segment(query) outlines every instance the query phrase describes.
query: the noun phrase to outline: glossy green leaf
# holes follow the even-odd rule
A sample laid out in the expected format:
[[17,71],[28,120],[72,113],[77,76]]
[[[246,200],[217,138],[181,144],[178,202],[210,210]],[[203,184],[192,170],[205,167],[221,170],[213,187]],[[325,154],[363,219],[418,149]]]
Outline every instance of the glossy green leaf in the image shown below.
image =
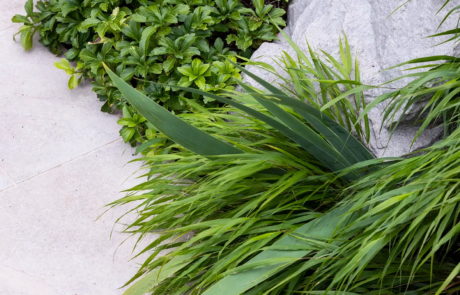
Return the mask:
[[142,115],[161,132],[182,146],[200,155],[209,156],[227,154],[232,154],[243,153],[238,149],[221,141],[210,135],[183,121],[163,108],[141,93],[136,90],[116,75],[106,66],[104,67],[115,85],[119,88],[121,92],[126,98],[136,109]]

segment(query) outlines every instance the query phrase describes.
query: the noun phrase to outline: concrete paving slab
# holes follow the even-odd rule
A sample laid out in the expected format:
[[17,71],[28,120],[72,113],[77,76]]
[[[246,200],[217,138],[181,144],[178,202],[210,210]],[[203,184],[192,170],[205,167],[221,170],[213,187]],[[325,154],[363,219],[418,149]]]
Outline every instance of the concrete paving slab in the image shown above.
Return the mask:
[[50,286],[46,284],[45,280],[42,278],[24,273],[15,269],[3,266],[0,265],[0,295],[9,295],[13,294],[30,295],[59,295],[59,293]]
[[[54,67],[53,63],[61,59],[52,54],[35,40],[35,48],[25,53],[20,44],[13,42],[12,37],[20,25],[9,23],[15,13],[23,13],[24,0],[0,1],[0,81],[0,295],[53,295],[60,294],[79,295],[122,294],[121,286],[137,271],[136,261],[130,261],[135,240],[131,239],[120,245],[129,236],[119,233],[123,226],[114,224],[117,218],[127,211],[126,207],[111,210],[96,221],[97,217],[105,210],[103,206],[122,196],[121,190],[131,186],[138,181],[123,182],[138,169],[138,164],[125,165],[132,157],[133,150],[121,140],[118,133],[117,116],[105,114],[99,111],[101,104],[91,90],[91,84],[87,83],[71,91],[67,88],[68,75]],[[110,240],[110,234],[113,227],[115,232]]]
[[68,75],[54,67],[53,62],[60,60],[39,44],[30,52],[24,52],[20,45],[11,41],[11,35],[15,32],[12,28],[0,32],[0,63],[2,67],[0,71],[0,87],[1,91],[0,104],[0,128],[2,137],[0,143],[0,164],[15,182],[19,183],[50,169],[118,139],[120,126],[116,124],[118,116],[101,113],[100,108],[102,104],[91,90],[90,82],[72,91],[67,88]]
[[14,185],[14,184],[8,176],[0,166],[0,192],[3,190],[8,188]]
[[127,180],[128,176],[137,171],[139,163],[124,165],[132,158],[131,149],[123,153],[127,146],[121,140],[40,175],[0,193],[0,266],[0,290],[13,290],[7,295],[27,294],[23,285],[28,282],[37,288],[48,286],[58,294],[99,295],[122,294],[122,290],[118,290],[137,270],[136,262],[129,262],[136,239],[129,239],[120,247],[120,243],[129,236],[120,233],[121,225],[116,226],[111,240],[110,234],[116,219],[126,212],[126,207],[110,210],[96,221],[99,215],[105,211],[104,205],[122,196],[121,190],[132,186],[139,181],[132,178]]
[[100,147],[110,143],[119,138],[118,132],[119,128],[116,123],[118,117],[100,113],[97,104],[89,103],[88,107],[84,108],[65,104],[56,96],[51,96],[47,99],[27,96],[17,96],[6,94],[0,98],[0,124],[2,131],[2,137],[0,143],[0,161],[2,166],[14,181],[18,183],[44,172],[50,169]]
[[0,11],[2,12],[0,15],[0,31],[4,30],[6,28],[10,27],[14,25],[11,21],[12,17],[16,14],[26,15],[25,14],[24,5],[26,1],[27,0],[7,0],[3,1],[0,1]]
[[54,62],[60,61],[64,56],[55,56],[45,47],[38,42],[39,36],[35,33],[34,40],[34,46],[30,51],[25,52],[20,43],[18,38],[13,42],[13,36],[18,30],[19,25],[7,28],[0,32],[0,63],[2,66],[0,73],[0,84],[2,93],[7,93],[16,95],[29,97],[48,98],[53,94],[61,103],[65,103],[73,106],[90,107],[87,103],[92,103],[97,104],[99,110],[102,105],[97,99],[95,94],[91,92],[91,84],[87,82],[72,90],[68,90],[68,81],[70,77],[65,71],[58,69],[54,66]]

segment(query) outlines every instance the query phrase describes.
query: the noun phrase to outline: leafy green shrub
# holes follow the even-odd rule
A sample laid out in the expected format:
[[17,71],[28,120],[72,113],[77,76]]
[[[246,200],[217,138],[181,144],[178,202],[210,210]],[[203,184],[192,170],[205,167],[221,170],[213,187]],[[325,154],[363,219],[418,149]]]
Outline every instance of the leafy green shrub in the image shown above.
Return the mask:
[[[205,99],[199,95],[193,95],[174,87],[174,85],[194,87],[214,93],[231,90],[240,77],[239,72],[228,60],[236,61],[236,55],[249,56],[262,42],[275,40],[277,29],[272,23],[282,26],[286,24],[282,17],[285,13],[283,9],[264,4],[264,0],[253,0],[254,10],[243,6],[239,0],[112,0],[108,1],[96,0],[59,0],[39,1],[36,5],[38,12],[33,12],[33,0],[28,0],[25,5],[26,15],[15,15],[11,21],[24,24],[19,31],[21,43],[27,51],[32,48],[34,33],[38,31],[40,35],[39,42],[58,55],[66,48],[66,60],[56,63],[57,67],[70,74],[69,89],[75,88],[84,78],[92,80],[93,90],[101,101],[105,101],[101,111],[111,112],[115,109],[124,109],[125,118],[119,123],[124,126],[120,132],[126,142],[145,142],[148,138],[146,134],[148,127],[142,122],[126,124],[128,120],[136,114],[102,68],[103,62],[107,65],[131,85],[174,113],[180,113],[199,106],[215,107],[219,104],[211,99]],[[151,81],[169,84],[165,87],[151,85]],[[76,68],[72,68],[67,61],[76,62]]]

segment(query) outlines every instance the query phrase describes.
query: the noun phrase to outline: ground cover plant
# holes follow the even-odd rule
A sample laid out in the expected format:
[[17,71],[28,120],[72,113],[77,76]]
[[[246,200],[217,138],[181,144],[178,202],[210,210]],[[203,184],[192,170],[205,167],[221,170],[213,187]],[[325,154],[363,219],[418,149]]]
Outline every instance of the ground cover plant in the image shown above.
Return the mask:
[[[128,191],[127,196],[110,204],[116,206],[137,202],[135,221],[127,226],[126,231],[141,239],[151,233],[160,233],[161,237],[139,252],[150,254],[132,279],[125,294],[338,294],[457,294],[460,289],[460,259],[458,255],[459,212],[458,167],[460,136],[458,125],[459,64],[455,56],[435,56],[406,62],[427,71],[407,75],[415,79],[406,86],[379,97],[367,106],[363,98],[367,89],[379,87],[360,84],[358,60],[353,59],[345,37],[340,41],[341,61],[325,53],[323,59],[313,51],[303,53],[291,42],[297,57],[286,55],[279,61],[289,75],[283,88],[269,84],[239,66],[230,51],[246,46],[252,31],[243,29],[225,39],[235,45],[219,57],[222,68],[231,69],[232,82],[240,84],[247,93],[235,93],[227,86],[217,90],[206,87],[213,76],[207,72],[214,64],[200,54],[176,68],[180,79],[161,79],[169,57],[178,60],[170,47],[186,40],[179,36],[167,44],[162,33],[168,26],[143,27],[150,14],[141,14],[141,7],[157,7],[159,15],[170,17],[164,7],[174,8],[197,5],[203,17],[203,8],[214,2],[178,1],[121,3],[140,9],[115,9],[121,2],[93,1],[51,2],[70,15],[85,12],[85,6],[74,7],[78,4],[90,5],[92,14],[86,31],[68,23],[41,41],[51,48],[61,48],[56,44],[82,40],[90,31],[92,44],[84,44],[77,57],[94,49],[94,58],[88,61],[82,59],[75,69],[65,60],[57,65],[71,74],[70,87],[75,86],[80,78],[95,71],[94,82],[107,92],[121,97],[123,113],[123,137],[142,142],[136,149],[145,156],[146,181]],[[443,124],[445,132],[443,140],[421,152],[401,158],[376,159],[364,148],[370,134],[366,115],[378,102],[387,101],[386,119],[394,117],[396,112],[428,98],[428,103],[420,117],[420,132],[432,124]],[[126,34],[113,29],[123,24],[134,30],[138,22],[143,29],[137,41],[127,35],[133,46],[125,50],[130,57],[148,50],[155,51],[162,57],[149,63],[152,68],[161,63],[162,74],[150,73],[144,77],[131,58],[128,64],[119,64],[117,59],[123,50],[114,46]],[[26,23],[21,29],[21,44],[30,49],[32,35],[48,22],[47,4],[37,15],[29,0],[25,6],[29,18],[15,16],[15,21]],[[156,99],[145,89],[150,89],[164,98],[165,93],[181,93],[177,97],[185,108],[175,110],[169,107],[169,99]],[[242,72],[251,76],[266,89],[261,91],[240,83],[235,76]],[[168,34],[175,34],[173,29],[185,25],[184,15],[177,13],[177,23]],[[457,40],[459,28],[438,34]],[[59,39],[76,32],[77,39],[63,42]],[[56,17],[49,25],[62,24],[66,17]],[[131,78],[124,75],[129,67],[135,67]],[[264,19],[258,11],[254,1],[257,18]],[[75,16],[79,24],[86,19]],[[272,72],[268,64],[259,64]],[[98,83],[98,72],[104,79]],[[457,8],[446,16],[452,17]]]
[[[126,198],[113,202],[113,207],[140,200],[138,219],[125,230],[141,237],[152,232],[160,232],[162,237],[140,252],[152,253],[133,280],[138,279],[125,294],[347,294],[458,294],[459,288],[460,260],[458,256],[459,211],[458,170],[460,135],[457,121],[459,65],[455,57],[438,56],[409,61],[408,65],[429,62],[427,71],[410,75],[416,79],[405,87],[378,97],[373,104],[356,106],[370,86],[360,85],[358,76],[352,77],[352,70],[346,54],[340,64],[329,58],[331,68],[315,59],[314,64],[292,44],[300,58],[294,62],[287,54],[283,61],[292,78],[287,81],[295,86],[280,89],[252,75],[267,91],[263,92],[243,84],[246,94],[219,96],[192,89],[186,89],[228,103],[227,107],[205,110],[173,117],[125,83],[107,68],[115,84],[150,123],[177,143],[175,153],[144,158],[150,179],[130,191]],[[394,116],[395,111],[428,96],[430,100],[421,119],[421,130],[430,124],[442,122],[445,127],[445,136],[441,141],[421,152],[402,158],[374,159],[350,133],[354,131],[362,142],[366,141],[366,113],[379,101],[392,100],[386,117]],[[457,37],[458,28],[441,34]],[[312,94],[312,89],[321,89],[322,96]],[[346,118],[340,122],[338,114],[344,114]],[[167,249],[172,251],[162,256],[157,256]],[[318,98],[326,100],[314,105]],[[316,83],[330,83],[320,87]]]
[[[84,79],[91,80],[93,90],[104,103],[101,110],[109,113],[117,109],[123,110],[123,118],[118,123],[123,126],[120,133],[124,140],[134,145],[152,139],[156,132],[149,129],[145,122],[129,104],[104,71],[102,64],[107,64],[126,81],[153,100],[174,113],[180,113],[194,107],[215,107],[219,104],[213,100],[175,88],[174,85],[192,87],[214,93],[232,89],[240,76],[239,72],[230,61],[236,61],[236,55],[249,57],[262,42],[275,40],[277,31],[273,24],[284,26],[284,0],[265,5],[263,0],[242,1],[238,0],[112,0],[108,1],[94,0],[60,0],[38,1],[35,8],[32,0],[28,0],[25,5],[26,15],[15,15],[11,21],[24,24],[19,30],[20,42],[26,51],[32,48],[34,34],[39,33],[39,42],[58,56],[65,51],[65,58],[54,65],[70,74],[68,85],[71,90]],[[165,88],[153,85],[148,81],[155,81],[171,85]]]

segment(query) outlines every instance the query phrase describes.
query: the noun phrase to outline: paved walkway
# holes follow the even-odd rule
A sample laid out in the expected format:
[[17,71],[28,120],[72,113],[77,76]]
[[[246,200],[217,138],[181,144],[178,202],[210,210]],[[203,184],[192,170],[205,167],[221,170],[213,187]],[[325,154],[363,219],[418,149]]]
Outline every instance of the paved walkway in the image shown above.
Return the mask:
[[13,42],[12,37],[19,27],[9,21],[15,13],[23,13],[24,0],[0,1],[0,217],[0,295],[23,295],[101,295],[122,294],[120,287],[134,274],[137,266],[135,262],[129,260],[134,242],[134,238],[117,248],[127,236],[119,233],[120,227],[115,227],[115,234],[110,239],[110,233],[115,221],[126,209],[110,211],[97,221],[97,217],[105,210],[104,205],[122,196],[120,191],[131,186],[135,180],[126,180],[139,168],[138,164],[126,164],[132,157],[133,150],[121,140],[118,133],[117,116],[99,112],[101,105],[92,92],[89,83],[72,91],[67,89],[68,76],[52,64],[60,58],[53,55],[37,42],[33,50],[25,53],[19,43]]

